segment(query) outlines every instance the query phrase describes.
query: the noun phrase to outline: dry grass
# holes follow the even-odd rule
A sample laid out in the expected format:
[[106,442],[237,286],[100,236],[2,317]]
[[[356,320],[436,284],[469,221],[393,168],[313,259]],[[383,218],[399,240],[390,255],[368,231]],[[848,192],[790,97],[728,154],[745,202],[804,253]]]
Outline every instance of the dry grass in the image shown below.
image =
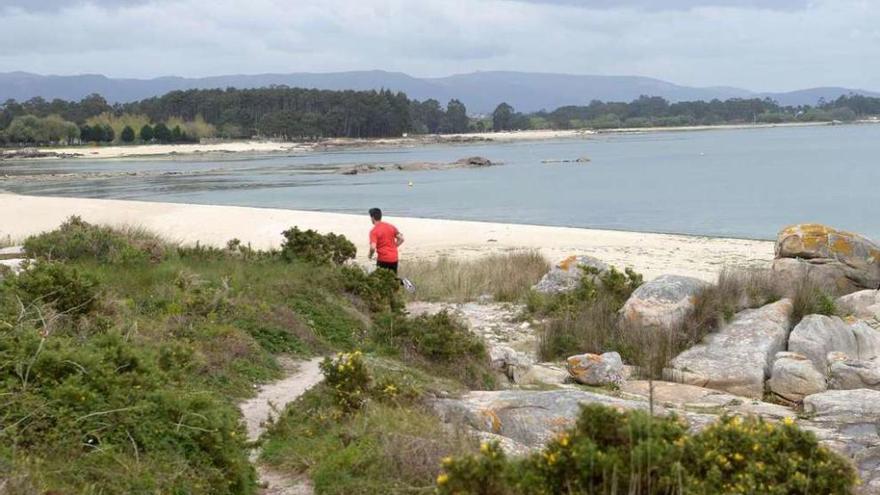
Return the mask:
[[835,314],[834,291],[807,277],[789,281],[786,285],[768,269],[722,270],[716,284],[708,286],[696,295],[694,307],[677,327],[668,330],[646,327],[633,327],[622,322],[618,314],[619,305],[599,294],[598,298],[590,304],[579,307],[576,311],[550,318],[541,335],[539,354],[543,359],[551,360],[583,352],[601,353],[611,351],[619,351],[625,362],[638,366],[645,377],[658,377],[671,358],[701,341],[708,335],[733,319],[738,311],[762,306],[786,297],[793,301],[792,325],[796,325],[806,314]]
[[535,251],[520,251],[504,254],[494,254],[475,260],[458,260],[444,257],[434,261],[418,261],[402,264],[401,275],[413,281],[417,287],[417,296],[419,300],[430,301],[458,302],[472,301],[484,295],[490,295],[497,301],[517,301],[523,299],[528,293],[533,285],[550,269],[550,265],[542,255]]

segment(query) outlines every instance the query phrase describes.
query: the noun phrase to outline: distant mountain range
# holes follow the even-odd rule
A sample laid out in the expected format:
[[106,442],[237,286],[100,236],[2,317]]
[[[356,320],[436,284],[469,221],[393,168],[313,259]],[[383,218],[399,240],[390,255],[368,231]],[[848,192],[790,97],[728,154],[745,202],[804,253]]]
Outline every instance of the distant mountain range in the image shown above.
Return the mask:
[[678,101],[760,97],[769,97],[784,105],[815,104],[821,98],[829,100],[851,93],[880,97],[880,93],[840,87],[820,87],[780,93],[760,93],[733,87],[688,87],[652,78],[636,76],[606,76],[494,71],[469,73],[438,78],[416,78],[403,73],[376,70],[332,73],[303,73],[217,76],[200,78],[164,77],[152,79],[115,79],[100,75],[47,76],[21,72],[0,73],[0,102],[10,98],[22,101],[38,96],[48,99],[78,100],[92,93],[99,93],[111,102],[128,102],[161,95],[171,91],[200,88],[251,88],[275,85],[336,90],[364,90],[385,88],[405,92],[408,96],[421,100],[433,98],[444,104],[451,98],[457,98],[465,103],[470,113],[489,113],[503,100],[519,111],[551,110],[564,105],[584,105],[592,100],[613,101],[630,101],[644,95],[663,97],[671,101]]

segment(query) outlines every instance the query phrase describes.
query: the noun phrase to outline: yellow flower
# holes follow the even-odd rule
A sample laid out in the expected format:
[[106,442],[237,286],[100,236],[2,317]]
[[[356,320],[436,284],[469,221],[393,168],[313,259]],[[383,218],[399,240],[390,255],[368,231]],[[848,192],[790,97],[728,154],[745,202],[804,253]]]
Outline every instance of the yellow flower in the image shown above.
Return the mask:
[[436,480],[438,485],[443,485],[447,483],[448,481],[448,475],[444,473],[440,473],[442,474],[438,475],[437,480]]
[[453,459],[451,456],[447,456],[442,459],[442,465],[447,466],[452,464],[453,463]]
[[785,417],[783,420],[784,425],[788,426],[792,426],[795,422],[793,418],[791,417]]
[[739,462],[745,459],[743,455],[739,453],[735,453],[733,456],[734,460]]

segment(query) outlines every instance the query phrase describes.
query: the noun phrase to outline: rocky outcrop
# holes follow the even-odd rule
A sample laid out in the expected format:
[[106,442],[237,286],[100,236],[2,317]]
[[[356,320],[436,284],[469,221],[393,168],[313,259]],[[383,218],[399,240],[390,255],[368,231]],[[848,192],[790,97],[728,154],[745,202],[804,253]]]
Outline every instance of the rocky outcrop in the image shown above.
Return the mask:
[[844,294],[863,289],[847,277],[847,271],[843,264],[835,261],[821,260],[806,260],[787,258],[780,258],[773,261],[770,267],[782,287],[795,287],[804,280],[809,280],[814,284],[826,290]]
[[809,415],[813,421],[843,423],[860,423],[880,421],[880,391],[863,389],[856,389],[852,390],[830,390],[806,397],[804,401],[804,412]]
[[[514,390],[471,392],[457,398],[435,399],[431,404],[444,421],[473,428],[480,438],[499,440],[508,454],[521,456],[541,447],[561,430],[572,426],[578,417],[581,406],[585,404],[601,404],[623,410],[649,410],[649,394],[654,398],[654,415],[675,414],[686,422],[694,433],[715,422],[721,414],[755,414],[774,422],[797,415],[791,408],[758,400],[751,400],[714,390],[683,384],[654,381],[652,395],[647,381],[631,381],[623,384],[619,397],[575,389],[564,389],[545,391]],[[814,420],[798,419],[797,425],[814,433],[822,444],[853,460],[867,489],[859,493],[872,493],[873,487],[880,487],[880,452],[875,422],[880,418],[880,394],[873,391],[850,391],[846,392],[825,392],[809,396],[805,399]]]
[[825,375],[817,369],[809,359],[804,355],[792,352],[779,352],[776,356],[768,383],[769,388],[772,392],[786,400],[794,402],[799,402],[809,395],[825,391],[827,387]]
[[565,292],[575,289],[583,276],[590,276],[585,273],[584,268],[592,269],[600,273],[609,269],[609,266],[600,260],[590,256],[570,256],[553,267],[534,287],[537,292],[549,294]]
[[868,389],[880,390],[880,357],[868,360],[853,359],[843,353],[833,352],[828,354],[828,388],[837,390]]
[[880,289],[880,246],[861,235],[836,229],[818,224],[800,224],[785,228],[778,235],[775,250],[777,259],[795,259],[829,278],[833,278],[834,283],[840,290],[848,290],[854,287],[864,289]]
[[862,319],[880,319],[880,290],[864,290],[849,294],[841,297],[836,300],[836,306],[843,314],[850,315]]
[[459,159],[454,163],[463,167],[485,167],[492,166],[494,163],[490,160],[484,157],[475,156]]
[[861,360],[871,359],[880,355],[880,332],[861,322],[849,324],[840,318],[820,315],[807,315],[792,331],[789,339],[788,350],[806,356],[813,364],[817,370],[824,372],[827,366],[827,357],[830,352],[841,352],[854,359]]
[[[443,419],[449,422],[467,425],[476,430],[503,436],[533,448],[541,447],[558,432],[573,425],[578,416],[582,404],[602,404],[623,409],[648,409],[648,404],[643,401],[621,399],[607,395],[575,389],[563,389],[547,391],[507,390],[503,391],[479,391],[471,392],[458,399],[438,399],[433,402],[433,406]],[[665,409],[658,407],[656,411],[661,414]]]
[[489,348],[489,355],[493,369],[505,375],[510,381],[518,383],[521,379],[521,375],[527,372],[530,368],[533,362],[525,354],[521,353],[506,345],[497,345]]
[[640,286],[634,291],[621,310],[621,316],[624,324],[640,327],[652,327],[660,329],[670,329],[680,324],[689,311],[693,309],[696,295],[709,284],[696,278],[674,275],[663,275]]
[[743,311],[737,314],[732,322],[709,336],[700,344],[683,352],[672,360],[666,374],[670,380],[724,391],[746,397],[759,398],[763,396],[765,379],[769,378],[773,359],[776,353],[784,350],[789,331],[792,302],[787,298],[760,308]]
[[572,356],[567,359],[567,370],[572,379],[578,383],[595,386],[610,385],[620,385],[624,380],[624,365],[620,356],[617,352],[610,352],[599,355],[590,353]]

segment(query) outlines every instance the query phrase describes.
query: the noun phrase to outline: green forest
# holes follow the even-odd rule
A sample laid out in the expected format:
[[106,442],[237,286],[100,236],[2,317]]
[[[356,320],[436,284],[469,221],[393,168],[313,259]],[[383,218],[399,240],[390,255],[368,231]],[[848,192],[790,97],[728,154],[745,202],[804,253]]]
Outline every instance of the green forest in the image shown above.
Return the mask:
[[462,101],[452,99],[445,106],[433,99],[418,101],[401,92],[381,91],[338,91],[281,87],[255,89],[199,89],[171,92],[161,96],[124,104],[111,104],[96,93],[79,101],[47,100],[37,97],[24,102],[9,100],[0,105],[0,145],[111,143],[163,143],[196,142],[208,138],[232,139],[255,138],[290,140],[313,140],[338,137],[351,138],[399,137],[405,134],[417,135],[536,129],[599,129],[668,126],[835,121],[848,122],[880,114],[880,98],[846,95],[832,101],[821,101],[815,106],[782,106],[770,99],[736,99],[671,103],[663,98],[644,96],[630,102],[593,102],[584,106],[568,106],[531,113],[518,112],[509,104],[501,102],[491,115],[470,115]]

